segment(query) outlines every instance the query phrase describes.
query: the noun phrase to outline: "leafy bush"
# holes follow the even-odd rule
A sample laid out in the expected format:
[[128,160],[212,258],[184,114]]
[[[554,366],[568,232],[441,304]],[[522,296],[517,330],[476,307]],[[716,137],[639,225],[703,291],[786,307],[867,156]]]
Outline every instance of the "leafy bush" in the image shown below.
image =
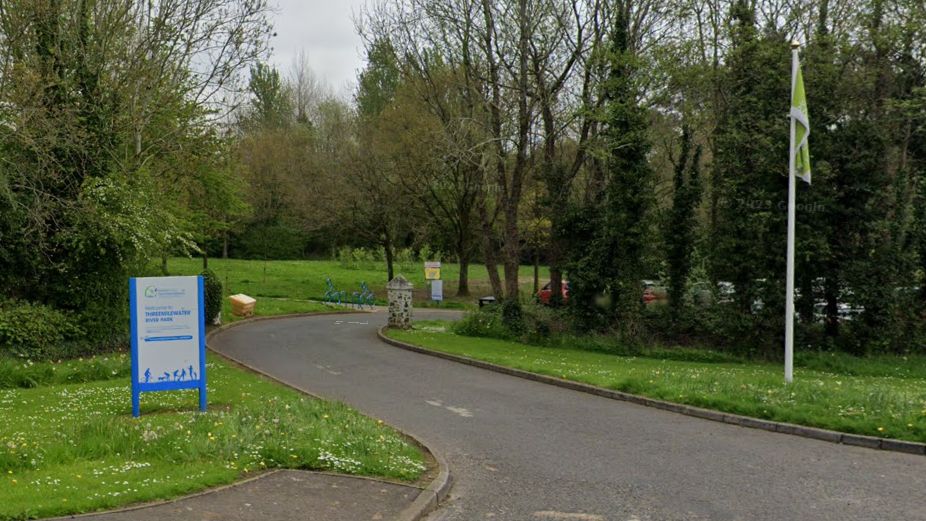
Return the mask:
[[384,252],[382,248],[378,249],[369,248],[354,248],[350,246],[343,246],[337,250],[335,256],[341,267],[345,269],[356,270],[375,270],[379,268],[379,264],[384,261]]
[[514,299],[504,299],[500,305],[502,324],[515,335],[521,335],[525,330],[525,324],[522,309],[520,303]]
[[432,248],[429,244],[423,244],[419,249],[419,253],[418,257],[420,262],[433,261],[442,261],[442,253],[437,249]]
[[416,269],[416,263],[414,254],[411,248],[398,248],[395,253],[394,261],[401,272],[410,272]]
[[82,337],[86,334],[79,325],[74,315],[47,306],[21,301],[12,300],[0,302],[0,352],[10,354],[17,357],[40,360],[57,357],[68,348],[66,344]]
[[495,305],[468,313],[459,321],[454,323],[452,327],[454,332],[459,335],[465,336],[504,339],[510,339],[513,335],[502,323],[501,317]]
[[506,325],[503,319],[504,305],[492,305],[465,315],[463,319],[453,324],[452,329],[455,334],[463,336],[480,337],[522,342],[533,346],[583,350],[623,356],[638,356],[660,359],[708,363],[730,363],[745,360],[741,355],[709,349],[669,346],[657,342],[643,343],[633,339],[629,340],[613,333],[605,334],[576,333],[567,311],[538,305],[523,305],[519,307],[520,318],[515,322],[516,330]]
[[541,305],[522,306],[523,320],[523,335],[531,343],[541,342],[567,334],[573,328],[564,310]]
[[201,273],[203,278],[205,295],[205,306],[206,324],[212,324],[221,311],[223,298],[223,285],[217,274],[211,270],[207,269]]

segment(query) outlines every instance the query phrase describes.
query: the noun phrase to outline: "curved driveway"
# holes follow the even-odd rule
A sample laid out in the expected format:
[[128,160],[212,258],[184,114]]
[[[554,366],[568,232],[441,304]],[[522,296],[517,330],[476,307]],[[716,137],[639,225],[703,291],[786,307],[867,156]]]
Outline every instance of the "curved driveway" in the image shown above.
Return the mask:
[[[926,520],[926,458],[840,445],[713,422],[549,386],[391,347],[376,339],[376,329],[386,320],[383,313],[296,318],[256,322],[221,333],[212,340],[213,348],[259,368],[287,382],[328,398],[341,400],[417,436],[446,458],[456,481],[449,501],[430,520],[592,521],[789,520]],[[438,312],[419,311],[418,318],[433,318]]]

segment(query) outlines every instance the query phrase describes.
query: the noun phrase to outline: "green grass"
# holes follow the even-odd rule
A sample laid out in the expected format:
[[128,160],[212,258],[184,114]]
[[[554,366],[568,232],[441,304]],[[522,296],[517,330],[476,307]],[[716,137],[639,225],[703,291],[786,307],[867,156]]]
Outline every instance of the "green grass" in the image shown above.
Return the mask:
[[[209,355],[209,413],[197,413],[197,394],[194,390],[142,394],[142,418],[132,419],[127,356],[117,355],[90,360],[34,364],[22,370],[32,376],[31,389],[11,388],[0,390],[0,515],[0,520],[21,519],[87,512],[180,495],[231,482],[251,473],[278,467],[327,470],[413,481],[425,470],[423,455],[396,431],[341,404],[315,400]],[[8,376],[3,385],[14,387]]]
[[[226,259],[209,259],[209,266],[219,277],[225,286],[226,294],[244,293],[257,298],[256,314],[268,314],[262,307],[278,305],[269,303],[268,298],[282,298],[302,300],[322,300],[326,291],[325,279],[329,276],[339,290],[347,291],[348,295],[358,290],[362,281],[366,282],[374,292],[378,303],[385,303],[386,270],[382,263],[370,263],[363,269],[347,269],[336,261],[307,260],[303,261],[274,261]],[[472,265],[469,272],[471,297],[455,297],[459,278],[459,265],[452,263],[444,263],[441,274],[444,284],[445,301],[441,306],[458,308],[475,303],[477,297],[491,294],[486,269],[481,265]],[[423,265],[415,264],[396,265],[396,274],[405,276],[415,287],[415,307],[431,306],[428,285],[424,278]],[[171,258],[167,266],[171,274],[180,275],[199,274],[202,270],[201,258]],[[531,266],[522,266],[520,274],[522,288],[528,295],[533,291],[533,270]],[[304,306],[312,312],[309,301],[301,304],[292,302],[285,305],[295,309]],[[542,281],[548,279],[548,271],[545,267],[540,273]]]
[[[808,359],[809,365],[817,369],[797,368],[793,385],[784,384],[781,365],[754,362],[732,363],[710,363],[623,356],[563,348],[533,346],[509,341],[461,336],[452,332],[449,324],[438,322],[419,322],[413,331],[389,330],[390,337],[425,347],[519,369],[665,400],[755,417],[868,435],[926,442],[926,383],[922,359],[880,358],[866,368],[866,360],[835,356],[828,365],[826,355]],[[908,364],[918,365],[915,369],[906,368]]]
[[0,356],[0,389],[19,388],[32,388],[49,385],[82,383],[130,377],[130,367],[126,353],[83,359],[61,361],[57,362],[37,362],[4,356]]

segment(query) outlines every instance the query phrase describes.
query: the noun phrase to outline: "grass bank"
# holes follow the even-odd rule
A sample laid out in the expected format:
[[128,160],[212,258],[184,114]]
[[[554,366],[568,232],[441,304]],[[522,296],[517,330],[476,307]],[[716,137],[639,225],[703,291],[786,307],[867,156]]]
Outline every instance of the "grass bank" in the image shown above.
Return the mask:
[[131,418],[129,360],[124,354],[91,359],[35,364],[6,360],[0,363],[0,490],[0,520],[13,520],[88,512],[185,494],[234,481],[253,472],[279,467],[324,470],[413,481],[425,470],[423,455],[394,430],[343,405],[312,399],[209,355],[209,413],[200,414],[195,390],[143,394],[141,419]]
[[[257,314],[269,314],[278,310],[289,312],[315,312],[317,304],[307,301],[323,299],[326,289],[325,279],[329,276],[337,288],[350,294],[360,289],[360,283],[365,281],[374,292],[378,303],[385,303],[386,269],[381,263],[372,263],[361,269],[348,269],[337,261],[312,260],[292,261],[273,260],[209,259],[209,267],[218,274],[225,287],[226,294],[244,293],[260,299],[257,305]],[[473,305],[477,297],[491,294],[486,269],[481,265],[472,265],[469,272],[471,297],[456,297],[459,274],[459,264],[444,262],[441,272],[444,288],[445,301],[441,306],[456,308]],[[415,305],[419,307],[430,305],[429,287],[424,277],[423,266],[416,264],[396,266],[396,275],[401,274],[415,286]],[[192,275],[202,272],[201,258],[171,258],[168,263],[169,273],[177,275]],[[528,294],[532,293],[533,268],[522,265],[520,275],[522,289]],[[546,268],[540,272],[542,284],[550,277]]]
[[[908,359],[897,357],[891,362],[885,358],[878,359],[877,363],[867,364],[865,359],[840,358],[828,366],[824,355],[815,363],[819,369],[797,368],[793,385],[784,384],[781,367],[777,364],[752,362],[724,363],[697,362],[625,356],[563,348],[533,346],[511,341],[461,336],[454,333],[447,322],[421,322],[411,331],[389,330],[389,337],[425,347],[519,369],[669,401],[761,418],[853,433],[922,442],[926,442],[926,383],[922,358]],[[918,365],[914,370],[904,367],[911,364]]]

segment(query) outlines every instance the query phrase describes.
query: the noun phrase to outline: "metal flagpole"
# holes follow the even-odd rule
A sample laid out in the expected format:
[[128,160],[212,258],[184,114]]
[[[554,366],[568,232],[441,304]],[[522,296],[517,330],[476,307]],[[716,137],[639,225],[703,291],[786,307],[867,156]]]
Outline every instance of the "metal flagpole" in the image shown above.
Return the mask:
[[[790,123],[789,176],[788,209],[787,247],[786,289],[785,372],[785,381],[790,384],[793,380],[794,305],[795,231],[796,207],[795,136],[795,120],[793,115],[789,115]],[[792,98],[789,106],[793,104],[793,100],[799,62],[799,42],[793,41],[791,45],[792,51]]]

